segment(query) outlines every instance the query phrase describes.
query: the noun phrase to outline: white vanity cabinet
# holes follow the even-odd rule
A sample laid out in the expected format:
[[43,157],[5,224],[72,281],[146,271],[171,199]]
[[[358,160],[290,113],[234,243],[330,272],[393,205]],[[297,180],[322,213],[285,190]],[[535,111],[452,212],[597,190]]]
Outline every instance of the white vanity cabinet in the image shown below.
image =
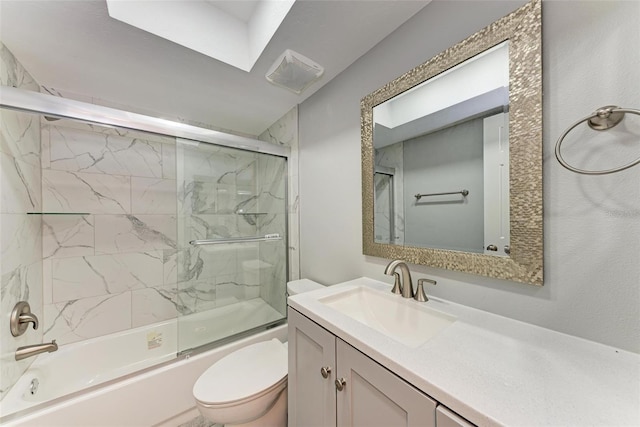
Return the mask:
[[[289,405],[291,426],[382,425],[412,425],[445,427],[494,426],[528,425],[545,426],[570,425],[640,425],[638,406],[640,399],[639,376],[640,357],[636,354],[488,313],[436,298],[421,303],[393,295],[387,283],[364,277],[289,297]],[[336,391],[335,380],[345,378],[344,391]],[[559,402],[563,404],[544,405],[543,411],[531,402]],[[591,398],[595,394],[602,404],[594,405]],[[320,368],[325,368],[327,379],[322,377]],[[535,366],[535,372],[525,368]]]
[[345,383],[343,390],[337,392],[337,427],[358,426],[413,426],[428,427],[435,426],[435,416],[436,402],[379,364],[340,339],[336,338],[336,360],[338,381],[343,379]]
[[[289,407],[289,427],[322,426],[372,426],[411,426],[430,427],[435,425],[436,402],[373,360],[294,310],[289,309],[289,381],[288,385]],[[343,386],[337,384],[342,380]]]
[[310,427],[314,426],[323,427],[335,425],[336,421],[336,397],[335,386],[336,356],[335,352],[336,344],[335,336],[289,307],[288,312],[288,422],[289,426]]
[[475,427],[473,424],[447,408],[441,405],[439,405],[436,410],[436,423],[437,427]]

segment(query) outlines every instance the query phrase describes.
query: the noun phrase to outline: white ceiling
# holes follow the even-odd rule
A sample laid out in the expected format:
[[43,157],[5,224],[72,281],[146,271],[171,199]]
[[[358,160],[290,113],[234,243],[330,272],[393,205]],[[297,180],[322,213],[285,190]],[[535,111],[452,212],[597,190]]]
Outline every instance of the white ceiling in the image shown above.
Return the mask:
[[[106,0],[109,16],[143,30],[241,69],[250,72],[295,2],[294,0],[261,1],[257,3],[251,16],[239,18],[216,6],[213,1],[199,0],[184,1],[174,0],[159,1],[137,0]],[[241,10],[224,3],[226,9],[243,14],[249,10]],[[243,5],[243,0],[233,4]]]
[[219,9],[221,9],[242,21],[248,22],[253,14],[257,6],[262,0],[244,0],[240,1],[236,0],[205,0],[206,2],[211,4]]
[[[103,0],[63,1],[1,0],[0,5],[0,39],[40,84],[76,94],[83,94],[171,117],[178,117],[252,135],[258,135],[293,107],[306,99],[426,5],[429,0],[352,0],[297,0],[250,73],[243,71],[109,17]],[[324,77],[299,96],[268,83],[263,76],[279,55],[287,48],[297,51],[325,67]],[[223,1],[219,6],[227,6],[236,2]],[[251,12],[236,9],[239,14]]]

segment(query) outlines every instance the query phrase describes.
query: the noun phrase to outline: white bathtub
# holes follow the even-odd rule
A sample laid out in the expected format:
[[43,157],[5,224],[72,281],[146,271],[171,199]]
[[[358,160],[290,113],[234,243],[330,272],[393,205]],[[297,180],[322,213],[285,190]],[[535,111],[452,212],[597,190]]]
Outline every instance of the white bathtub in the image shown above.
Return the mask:
[[197,347],[203,343],[214,342],[226,337],[282,319],[284,316],[260,298],[229,304],[210,310],[185,316],[180,319],[179,347],[184,349]]
[[[63,346],[57,352],[40,356],[0,403],[0,424],[9,426],[129,426],[176,425],[197,415],[191,389],[199,375],[218,359],[236,349],[251,343],[276,338],[286,342],[286,324],[186,359],[175,359],[178,338],[176,320],[171,320],[117,334]],[[212,322],[209,316],[206,323],[202,312],[187,319],[193,326],[182,339],[191,340],[202,334],[211,337],[225,325],[234,325],[249,312],[254,311],[254,322],[261,312],[261,308],[250,304],[233,310],[229,309],[216,313],[226,315],[224,322]],[[33,379],[38,379],[38,391],[31,395],[30,388]],[[47,401],[44,406],[28,410]],[[230,310],[239,316],[238,320],[231,314]],[[267,318],[274,315],[265,310]],[[159,368],[150,367],[165,363]],[[148,369],[140,374],[134,372]]]

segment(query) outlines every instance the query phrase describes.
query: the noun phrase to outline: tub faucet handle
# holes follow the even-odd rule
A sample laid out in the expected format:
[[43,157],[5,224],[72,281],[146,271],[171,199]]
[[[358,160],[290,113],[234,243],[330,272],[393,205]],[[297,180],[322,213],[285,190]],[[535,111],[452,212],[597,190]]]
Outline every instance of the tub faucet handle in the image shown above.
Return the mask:
[[31,313],[26,313],[28,314],[21,314],[19,317],[19,323],[24,324],[33,323],[33,330],[37,330],[39,325],[39,321],[35,314]]
[[16,304],[11,313],[10,318],[10,329],[13,336],[16,337],[20,336],[26,332],[29,323],[33,323],[33,329],[35,330],[39,327],[39,322],[37,316],[31,312],[30,305],[25,301],[21,301]]

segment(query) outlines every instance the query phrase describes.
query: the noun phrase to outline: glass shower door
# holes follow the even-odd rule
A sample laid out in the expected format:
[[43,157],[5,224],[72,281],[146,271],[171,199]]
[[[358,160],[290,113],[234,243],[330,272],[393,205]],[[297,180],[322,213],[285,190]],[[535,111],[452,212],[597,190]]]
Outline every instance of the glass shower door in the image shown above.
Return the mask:
[[287,250],[286,195],[286,159],[276,156],[184,140],[179,140],[177,145],[178,219],[177,275],[180,312],[178,319],[178,350],[183,352],[282,321],[286,315]]

